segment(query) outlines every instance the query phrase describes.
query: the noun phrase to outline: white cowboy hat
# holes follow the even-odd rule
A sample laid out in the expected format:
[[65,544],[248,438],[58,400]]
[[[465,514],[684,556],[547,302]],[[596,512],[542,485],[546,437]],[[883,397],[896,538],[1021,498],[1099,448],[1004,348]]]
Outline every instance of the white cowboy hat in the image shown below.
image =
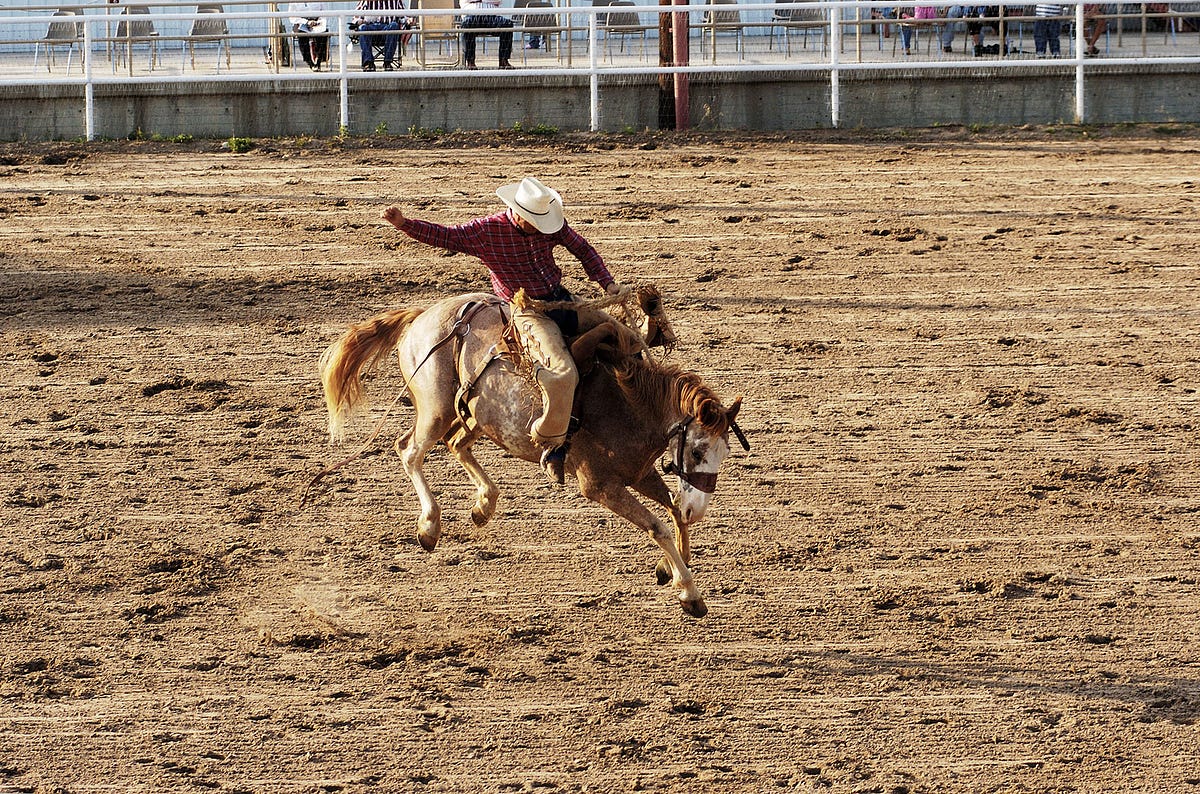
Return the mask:
[[552,234],[560,230],[564,224],[563,206],[561,197],[557,192],[549,188],[536,178],[526,177],[521,182],[503,186],[496,190],[496,194],[519,216],[532,224],[543,234]]

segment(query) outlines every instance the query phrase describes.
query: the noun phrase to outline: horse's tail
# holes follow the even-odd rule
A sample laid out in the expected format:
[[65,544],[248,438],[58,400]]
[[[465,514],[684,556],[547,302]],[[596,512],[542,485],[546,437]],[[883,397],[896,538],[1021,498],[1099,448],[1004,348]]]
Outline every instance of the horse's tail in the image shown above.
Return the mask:
[[343,437],[346,423],[353,411],[366,396],[361,379],[362,375],[372,373],[399,343],[401,338],[410,325],[424,310],[420,308],[404,308],[387,312],[352,326],[320,356],[320,367],[326,403],[329,415],[329,432],[331,441],[340,441]]

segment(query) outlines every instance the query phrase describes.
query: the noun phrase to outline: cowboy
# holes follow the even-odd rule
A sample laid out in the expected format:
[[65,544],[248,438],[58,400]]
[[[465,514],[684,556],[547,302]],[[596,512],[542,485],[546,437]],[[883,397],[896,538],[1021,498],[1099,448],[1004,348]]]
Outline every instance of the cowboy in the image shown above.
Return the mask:
[[[572,302],[573,295],[561,284],[562,272],[554,258],[553,249],[561,244],[579,260],[587,276],[611,295],[621,294],[623,287],[612,277],[598,251],[565,222],[561,196],[534,177],[527,177],[518,183],[501,186],[495,193],[507,206],[507,210],[451,227],[405,217],[400,208],[392,205],[382,212],[382,218],[413,239],[433,246],[478,257],[488,269],[494,293],[509,303],[522,288],[527,296],[541,302]],[[519,302],[513,308],[513,324],[535,366],[535,379],[543,395],[542,414],[532,424],[530,439],[543,449],[541,465],[549,478],[562,485],[573,399],[579,376],[564,339],[582,331],[579,311],[558,308],[544,313]],[[587,328],[608,320],[602,312],[592,311],[584,318]]]

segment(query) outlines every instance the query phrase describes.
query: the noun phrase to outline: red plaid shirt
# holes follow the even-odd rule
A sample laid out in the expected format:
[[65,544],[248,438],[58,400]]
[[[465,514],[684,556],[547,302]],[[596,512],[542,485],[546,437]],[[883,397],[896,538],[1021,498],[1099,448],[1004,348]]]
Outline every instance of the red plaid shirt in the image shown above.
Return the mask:
[[458,226],[448,226],[407,218],[399,229],[414,239],[433,246],[478,257],[489,270],[493,290],[501,299],[510,300],[518,289],[524,288],[532,298],[550,295],[562,281],[562,271],[555,261],[553,250],[558,244],[566,247],[581,263],[589,278],[605,288],[614,281],[600,255],[585,239],[566,224],[555,234],[524,233],[508,218],[508,210],[490,216],[469,221]]

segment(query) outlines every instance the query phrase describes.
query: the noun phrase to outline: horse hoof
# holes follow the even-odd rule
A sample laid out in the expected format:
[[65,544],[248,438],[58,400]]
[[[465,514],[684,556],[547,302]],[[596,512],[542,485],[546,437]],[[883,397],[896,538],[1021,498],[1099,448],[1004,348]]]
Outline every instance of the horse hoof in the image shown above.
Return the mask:
[[672,574],[669,565],[664,561],[660,560],[655,570],[657,584],[661,586],[668,584],[672,581]]
[[685,613],[696,618],[703,618],[708,612],[707,606],[702,598],[698,598],[693,601],[681,601],[681,605]]
[[491,516],[486,513],[481,507],[476,507],[471,510],[470,516],[473,522],[477,527],[484,527],[490,520]]
[[418,542],[425,551],[430,552],[434,551],[438,541],[438,537],[430,533],[422,532],[417,533]]

